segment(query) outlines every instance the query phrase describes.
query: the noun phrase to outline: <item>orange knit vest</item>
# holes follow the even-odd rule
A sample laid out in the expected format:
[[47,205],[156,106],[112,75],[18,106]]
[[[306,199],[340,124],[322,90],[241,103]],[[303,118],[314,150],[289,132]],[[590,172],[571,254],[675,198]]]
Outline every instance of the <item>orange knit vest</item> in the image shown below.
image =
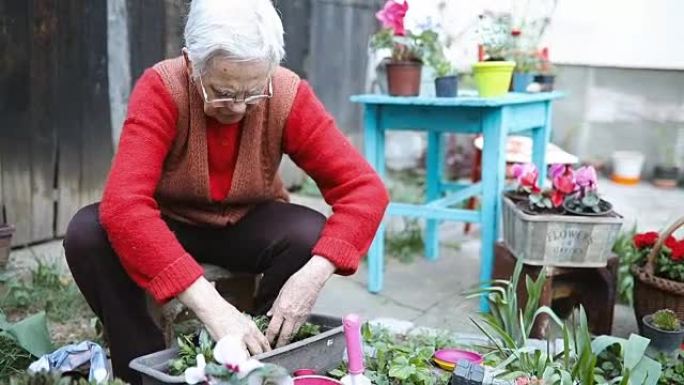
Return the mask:
[[299,76],[280,66],[273,75],[273,98],[249,109],[241,124],[241,134],[237,159],[230,191],[226,199],[220,202],[211,201],[210,193],[206,130],[206,116],[203,109],[203,101],[187,72],[183,56],[158,63],[153,68],[161,77],[178,110],[177,133],[164,165],[163,171],[155,196],[162,213],[174,219],[195,225],[222,226],[236,222],[258,203],[271,200],[288,200],[288,196],[278,172],[282,156],[282,144],[283,130],[297,92]]

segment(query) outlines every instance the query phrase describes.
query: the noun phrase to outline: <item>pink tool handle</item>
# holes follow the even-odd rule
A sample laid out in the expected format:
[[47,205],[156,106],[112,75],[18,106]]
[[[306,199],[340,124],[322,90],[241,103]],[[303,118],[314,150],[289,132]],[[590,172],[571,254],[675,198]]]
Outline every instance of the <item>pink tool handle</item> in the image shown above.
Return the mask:
[[360,317],[355,314],[351,314],[344,317],[343,323],[347,349],[348,361],[348,370],[349,374],[356,375],[364,373],[363,350],[361,339],[361,324]]

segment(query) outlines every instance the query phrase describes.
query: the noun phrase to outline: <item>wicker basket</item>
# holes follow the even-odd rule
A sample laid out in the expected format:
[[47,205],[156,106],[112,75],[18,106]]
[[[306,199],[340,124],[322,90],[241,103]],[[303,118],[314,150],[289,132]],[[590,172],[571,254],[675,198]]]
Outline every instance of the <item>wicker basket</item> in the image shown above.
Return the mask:
[[655,276],[655,260],[659,253],[666,239],[682,226],[684,226],[684,217],[682,217],[661,234],[660,237],[648,255],[647,260],[643,267],[633,265],[631,271],[635,277],[634,298],[634,309],[640,332],[641,332],[643,327],[642,322],[643,317],[665,308],[673,310],[677,315],[679,319],[684,319],[684,283],[671,280]]

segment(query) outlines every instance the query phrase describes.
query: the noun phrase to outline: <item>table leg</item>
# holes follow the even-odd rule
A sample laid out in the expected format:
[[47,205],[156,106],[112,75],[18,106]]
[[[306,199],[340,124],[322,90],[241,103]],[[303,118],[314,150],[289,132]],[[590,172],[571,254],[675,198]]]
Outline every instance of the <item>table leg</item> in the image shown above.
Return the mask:
[[[383,179],[385,174],[384,153],[384,133],[381,126],[379,116],[379,107],[372,105],[366,105],[364,115],[364,146],[365,156],[367,160]],[[383,282],[384,256],[384,246],[385,226],[384,221],[379,227],[368,253],[368,290],[376,294],[382,290]]]
[[[432,131],[428,133],[427,159],[426,166],[426,203],[440,198],[441,194],[440,190],[440,186],[442,179],[442,133]],[[426,219],[425,238],[425,253],[427,259],[433,261],[437,259],[439,255],[439,220]]]
[[[481,249],[480,282],[483,283],[491,280],[493,267],[495,246],[498,236],[498,209],[503,191],[505,176],[505,154],[506,132],[502,109],[492,109],[484,112],[483,125],[484,146],[482,156],[482,175],[483,190],[481,206]],[[488,304],[486,298],[482,296],[480,306],[482,311],[488,311]]]
[[546,179],[547,170],[546,163],[546,156],[548,144],[550,140],[552,112],[552,106],[551,102],[546,102],[546,114],[544,126],[534,129],[532,134],[533,144],[533,160],[539,171],[539,180],[542,184]]

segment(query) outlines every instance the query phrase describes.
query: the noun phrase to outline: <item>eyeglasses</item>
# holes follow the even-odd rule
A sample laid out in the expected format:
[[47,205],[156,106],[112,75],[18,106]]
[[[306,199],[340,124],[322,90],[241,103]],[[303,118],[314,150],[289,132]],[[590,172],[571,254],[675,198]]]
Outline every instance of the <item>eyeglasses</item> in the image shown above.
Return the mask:
[[273,92],[272,79],[269,77],[267,94],[250,95],[248,96],[242,95],[242,99],[234,96],[222,98],[214,98],[210,99],[203,83],[201,75],[199,78],[204,100],[208,104],[219,107],[225,105],[226,103],[233,104],[243,103],[249,105],[254,105],[259,103],[264,100],[272,98]]

